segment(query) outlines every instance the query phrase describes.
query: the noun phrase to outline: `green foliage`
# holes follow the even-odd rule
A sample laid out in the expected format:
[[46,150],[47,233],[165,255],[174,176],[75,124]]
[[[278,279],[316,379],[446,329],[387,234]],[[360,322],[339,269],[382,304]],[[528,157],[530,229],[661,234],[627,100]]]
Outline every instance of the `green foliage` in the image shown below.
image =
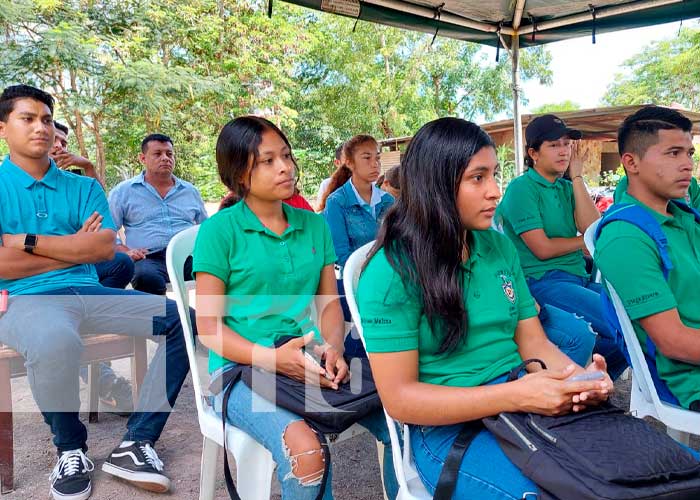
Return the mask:
[[626,175],[623,166],[619,165],[617,169],[613,171],[607,171],[601,172],[598,185],[603,186],[616,186],[619,181]]
[[[360,22],[353,34],[354,21],[276,2],[273,19],[267,19],[265,0],[0,0],[0,41],[3,45],[3,63],[0,67],[0,84],[30,83],[50,91],[57,99],[56,118],[70,126],[70,148],[93,160],[108,187],[139,172],[139,143],[147,133],[160,132],[173,137],[177,157],[176,174],[196,184],[206,199],[218,199],[226,191],[219,181],[213,152],[219,130],[231,117],[252,113],[268,117],[289,134],[299,166],[300,187],[307,196],[315,192],[320,181],[332,172],[333,152],[339,143],[358,133],[368,133],[380,138],[413,134],[426,121],[442,116],[483,117],[487,120],[511,107],[510,64],[506,56],[498,63],[488,60],[478,45],[439,38],[431,45],[431,36]],[[550,54],[540,47],[522,51],[522,78],[535,78],[545,85],[551,83]]]
[[496,151],[499,164],[499,167],[497,175],[497,179],[501,193],[504,193],[509,182],[516,176],[515,161],[514,149],[505,143],[498,146]]
[[535,108],[530,112],[533,114],[541,114],[562,112],[579,110],[582,107],[577,103],[570,100],[566,100],[558,103],[545,104]]
[[700,68],[697,63],[700,58],[700,29],[683,28],[676,38],[652,43],[624,63],[625,70],[616,76],[614,83],[610,85],[603,101],[611,105],[634,105],[652,103],[662,105],[678,104],[692,110],[700,110]]

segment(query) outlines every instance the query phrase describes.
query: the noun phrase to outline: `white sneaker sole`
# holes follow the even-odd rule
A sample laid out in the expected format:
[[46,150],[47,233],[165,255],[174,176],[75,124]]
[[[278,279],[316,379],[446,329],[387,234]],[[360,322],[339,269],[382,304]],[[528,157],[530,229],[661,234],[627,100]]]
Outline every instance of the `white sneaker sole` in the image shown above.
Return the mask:
[[84,491],[79,493],[67,495],[61,493],[51,488],[51,494],[54,500],[84,500],[88,499],[91,495],[91,483]]
[[165,493],[169,491],[170,487],[170,480],[163,475],[150,473],[136,472],[118,467],[110,463],[106,462],[102,466],[102,471],[106,473],[120,478],[132,483],[136,486],[149,491],[157,493]]

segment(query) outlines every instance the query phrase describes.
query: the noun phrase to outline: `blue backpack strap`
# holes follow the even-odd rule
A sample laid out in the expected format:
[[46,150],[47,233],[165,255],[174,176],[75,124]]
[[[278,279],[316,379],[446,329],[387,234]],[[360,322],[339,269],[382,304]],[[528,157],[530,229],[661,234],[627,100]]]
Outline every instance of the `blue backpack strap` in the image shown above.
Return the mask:
[[[622,221],[627,222],[636,226],[651,238],[655,242],[660,256],[662,271],[665,279],[668,279],[670,271],[673,267],[667,249],[668,245],[668,241],[659,224],[649,212],[640,206],[633,204],[613,204],[606,212],[600,221],[594,234],[594,239],[597,240],[603,228],[608,224],[614,221]],[[686,205],[686,209],[693,210],[693,209]],[[696,215],[700,218],[700,214]]]
[[[608,209],[598,225],[594,234],[594,239],[597,240],[603,227],[613,221],[623,221],[635,225],[653,240],[660,255],[662,272],[667,281],[673,265],[668,254],[668,241],[662,230],[660,225],[649,212],[637,205],[631,204],[615,204]],[[678,400],[670,391],[659,375],[656,365],[656,346],[647,334],[645,356],[650,373],[660,399],[666,402],[678,405]],[[601,299],[604,317],[616,333],[615,341],[631,366],[630,356],[625,344],[621,326],[613,305],[607,293],[601,293]],[[672,200],[680,209],[693,214],[697,222],[700,223],[700,212],[679,201]]]

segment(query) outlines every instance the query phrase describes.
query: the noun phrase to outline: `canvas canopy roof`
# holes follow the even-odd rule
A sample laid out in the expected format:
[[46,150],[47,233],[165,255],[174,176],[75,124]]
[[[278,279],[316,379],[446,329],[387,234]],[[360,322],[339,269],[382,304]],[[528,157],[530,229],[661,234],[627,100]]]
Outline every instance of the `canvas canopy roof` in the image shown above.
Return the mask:
[[[520,89],[519,51],[521,46],[531,46],[589,35],[594,43],[596,34],[665,23],[700,17],[700,0],[410,0],[284,0],[290,3],[366,21],[478,43],[506,48],[512,58],[513,122],[516,167],[520,172],[523,165],[522,146],[523,142],[520,106]],[[271,14],[274,0],[268,0]]]
[[601,33],[671,22],[700,16],[700,0],[694,0],[530,0],[291,0],[285,0],[291,3],[386,25],[428,33],[437,33],[441,36],[496,46],[499,32],[509,47],[511,37],[517,32],[520,36],[520,47],[543,44],[566,39],[593,35],[594,27],[596,33]]

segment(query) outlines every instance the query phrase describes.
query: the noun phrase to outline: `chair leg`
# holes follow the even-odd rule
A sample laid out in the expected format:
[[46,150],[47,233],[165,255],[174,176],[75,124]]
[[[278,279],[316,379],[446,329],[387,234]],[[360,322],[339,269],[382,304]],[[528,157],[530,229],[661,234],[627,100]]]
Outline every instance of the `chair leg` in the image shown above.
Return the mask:
[[267,500],[270,496],[272,474],[274,470],[274,462],[270,453],[266,448],[247,435],[243,435],[233,440],[232,446],[228,447],[235,460],[237,475],[237,489],[242,500]]
[[99,370],[99,362],[93,362],[88,365],[88,408],[89,414],[88,419],[89,423],[98,423],[99,392],[99,381],[100,377]]
[[11,393],[10,372],[9,361],[0,362],[0,494],[4,494],[13,491],[14,485],[13,468],[14,470],[13,431],[12,397]]
[[690,438],[690,434],[674,429],[667,427],[667,435],[678,442],[686,446],[689,446]]
[[204,437],[203,442],[200,477],[200,489],[199,500],[213,500],[215,495],[217,471],[217,465],[220,446],[213,440]]
[[386,492],[384,472],[384,449],[385,447],[383,443],[379,441],[376,441],[377,450],[379,467],[380,471],[380,475],[382,482],[383,488],[383,492],[384,500],[388,500]]
[[133,337],[134,347],[134,356],[131,363],[132,373],[132,387],[134,403],[134,408],[136,408],[140,391],[147,369],[147,340],[144,338],[139,338]]

